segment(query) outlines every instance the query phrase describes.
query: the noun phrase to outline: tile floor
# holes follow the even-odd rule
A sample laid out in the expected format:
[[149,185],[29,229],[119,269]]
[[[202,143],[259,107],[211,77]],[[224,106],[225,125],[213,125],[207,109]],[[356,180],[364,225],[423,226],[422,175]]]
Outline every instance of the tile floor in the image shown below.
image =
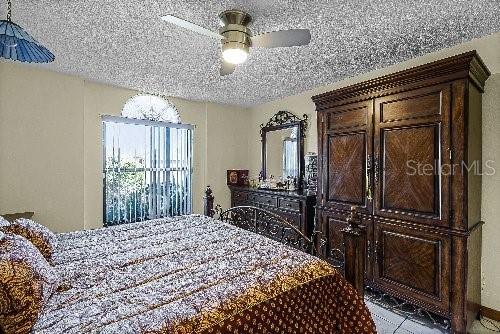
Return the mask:
[[[444,334],[450,333],[439,327],[434,326],[431,322],[421,319],[410,317],[399,311],[392,311],[377,303],[367,300],[366,303],[371,312],[379,334]],[[482,326],[480,322],[476,321],[473,325],[470,332],[472,334],[486,334],[495,333],[495,330],[489,330]],[[494,329],[494,326],[486,319],[482,322],[490,328]],[[492,323],[499,327],[500,323],[492,321]]]

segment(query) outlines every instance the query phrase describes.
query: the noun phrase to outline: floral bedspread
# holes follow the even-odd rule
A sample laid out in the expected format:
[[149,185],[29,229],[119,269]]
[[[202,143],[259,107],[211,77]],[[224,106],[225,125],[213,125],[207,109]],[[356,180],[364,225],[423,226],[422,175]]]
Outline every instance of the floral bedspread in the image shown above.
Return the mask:
[[316,333],[375,333],[374,325],[366,306],[350,285],[329,265],[311,256],[261,236],[203,216],[191,215],[124,225],[102,229],[59,234],[53,264],[67,287],[50,298],[34,329],[35,334],[79,333]]

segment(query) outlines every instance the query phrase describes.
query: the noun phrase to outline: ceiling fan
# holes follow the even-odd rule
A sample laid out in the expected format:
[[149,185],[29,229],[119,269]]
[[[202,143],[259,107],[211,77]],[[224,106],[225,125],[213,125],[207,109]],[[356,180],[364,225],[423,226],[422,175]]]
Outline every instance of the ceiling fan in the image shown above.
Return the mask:
[[246,12],[239,10],[228,10],[219,14],[220,23],[221,27],[218,33],[212,31],[187,21],[171,15],[161,17],[162,20],[192,31],[220,40],[222,44],[222,54],[223,60],[220,73],[223,75],[232,74],[236,66],[246,61],[248,57],[250,47],[258,47],[269,48],[298,46],[310,44],[311,36],[309,29],[296,29],[267,32],[253,36],[248,26],[252,20],[251,16]]

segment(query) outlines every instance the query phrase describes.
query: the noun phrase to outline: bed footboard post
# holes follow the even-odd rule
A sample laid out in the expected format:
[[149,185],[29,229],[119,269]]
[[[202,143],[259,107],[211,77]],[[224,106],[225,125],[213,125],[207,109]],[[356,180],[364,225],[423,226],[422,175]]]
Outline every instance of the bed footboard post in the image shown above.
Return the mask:
[[205,191],[205,196],[203,197],[204,203],[204,215],[206,216],[213,217],[214,215],[214,197],[210,185],[208,185]]
[[364,279],[365,257],[365,245],[366,231],[361,225],[361,220],[358,212],[357,207],[353,206],[347,220],[348,226],[342,230],[344,242],[344,267],[346,280],[351,283],[362,297],[364,294]]

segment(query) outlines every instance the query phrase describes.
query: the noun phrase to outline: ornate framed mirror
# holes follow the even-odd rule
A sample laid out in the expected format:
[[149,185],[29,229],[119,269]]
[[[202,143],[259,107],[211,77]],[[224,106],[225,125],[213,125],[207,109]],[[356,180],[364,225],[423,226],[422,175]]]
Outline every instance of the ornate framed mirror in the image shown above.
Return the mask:
[[304,114],[302,119],[287,111],[279,111],[265,124],[261,124],[262,160],[261,176],[265,179],[271,178],[295,180],[297,190],[302,188],[304,173],[304,143],[305,133],[308,124],[307,121],[308,117]]

